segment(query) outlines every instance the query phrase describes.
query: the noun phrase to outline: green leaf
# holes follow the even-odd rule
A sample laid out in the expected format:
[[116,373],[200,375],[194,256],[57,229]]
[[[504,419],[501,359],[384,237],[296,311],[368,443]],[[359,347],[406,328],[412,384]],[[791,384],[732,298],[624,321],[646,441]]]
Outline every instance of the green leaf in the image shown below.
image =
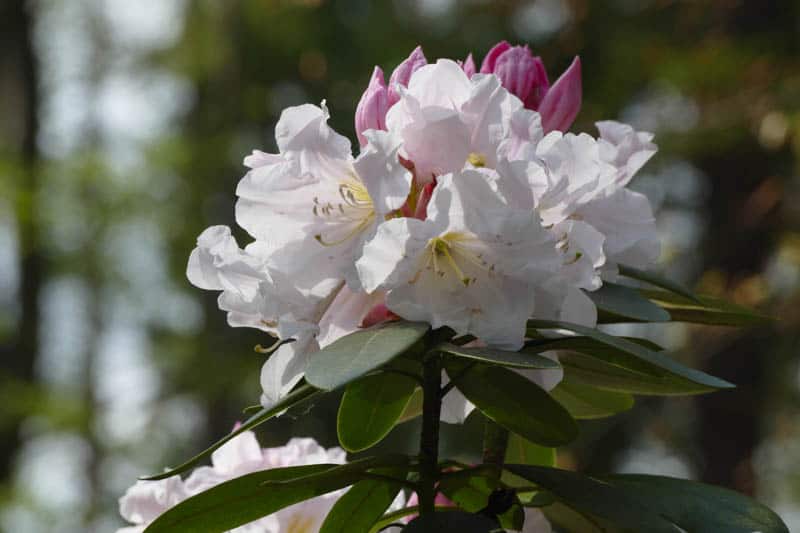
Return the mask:
[[244,422],[240,427],[217,441],[205,450],[178,466],[164,473],[141,478],[145,480],[159,480],[183,473],[211,455],[215,451],[230,440],[242,433],[252,429],[283,412],[287,409],[306,401],[317,395],[320,391],[308,385],[302,385],[273,406],[269,408],[263,408]]
[[402,529],[402,533],[485,533],[496,532],[499,528],[498,523],[491,519],[481,515],[468,513],[461,511],[448,511],[446,512],[440,512],[418,517],[411,521],[406,527]]
[[618,265],[619,275],[647,283],[651,285],[656,286],[681,296],[690,300],[696,300],[694,293],[682,285],[651,271],[646,271],[623,265]]
[[271,469],[245,475],[219,484],[176,505],[160,516],[146,529],[147,533],[190,531],[194,533],[216,533],[229,530],[251,522],[293,504],[349,486],[361,480],[365,471],[371,468],[407,464],[408,458],[404,456],[389,456],[380,458],[369,458],[343,465],[320,464]]
[[609,417],[632,408],[634,404],[634,398],[629,394],[621,392],[614,392],[600,389],[589,385],[574,382],[567,375],[550,393],[561,405],[565,407],[575,419],[593,419]]
[[776,514],[764,506],[736,492],[721,488],[684,480],[659,476],[631,475],[615,475],[594,478],[573,472],[552,468],[524,465],[505,465],[511,472],[535,483],[547,490],[562,503],[588,518],[601,530],[622,531],[646,531],[650,533],[674,533],[681,530],[690,533],[788,533],[788,529]]
[[377,374],[364,377],[348,385],[340,403],[337,420],[337,430],[340,443],[347,451],[356,452],[369,448],[384,438],[396,424],[408,405],[418,384],[411,377],[385,372]]
[[[510,431],[505,457],[505,463],[556,466],[557,453],[555,448],[542,446],[532,442]],[[523,487],[531,484],[527,481],[504,470],[501,476],[502,481],[507,485],[513,487]],[[519,494],[520,500],[526,505],[530,503],[533,498],[536,498],[543,493],[529,492],[531,493]]]
[[670,314],[662,308],[640,295],[635,289],[612,283],[606,282],[597,290],[584,292],[592,300],[600,312],[599,320],[606,323],[631,321],[638,322],[665,322],[670,320]]
[[407,351],[429,331],[429,324],[401,321],[392,321],[370,328],[358,331],[337,340],[311,356],[304,376],[310,384],[325,390],[332,390],[344,385],[378,368]]
[[577,425],[567,411],[539,386],[521,375],[502,367],[477,364],[470,366],[454,359],[447,359],[444,364],[448,374],[460,391],[485,415],[507,429],[516,433],[531,441],[548,446],[555,446],[565,444],[573,440],[578,434]]
[[[543,320],[528,320],[529,327],[541,329],[565,329],[591,338],[598,342],[613,348],[622,354],[626,354],[635,358],[685,379],[697,385],[705,387],[709,390],[733,388],[733,385],[723,380],[694,369],[689,368],[658,352],[650,350],[640,344],[618,337],[613,336],[592,328],[566,322]],[[612,364],[619,364],[619,361],[606,361]],[[623,368],[630,368],[623,364]]]
[[556,369],[561,367],[558,363],[546,357],[533,353],[517,352],[480,347],[481,348],[467,348],[447,343],[438,345],[435,349],[443,353],[454,356],[490,364],[495,364],[508,367],[542,369]]
[[[340,533],[367,532],[376,523],[391,504],[402,487],[401,483],[393,483],[387,480],[370,479],[357,482],[342,496],[336,502],[320,528],[319,533]],[[386,469],[379,472],[392,477],[405,479],[407,471],[399,469]]]
[[573,382],[587,384],[603,390],[641,395],[687,395],[705,393],[715,389],[710,389],[668,372],[662,372],[658,375],[630,370],[615,364],[610,364],[596,355],[589,355],[573,351],[565,351],[558,354],[566,376]]
[[641,294],[668,311],[673,321],[725,326],[731,326],[740,327],[772,323],[772,318],[754,311],[748,308],[727,302],[721,299],[708,296],[698,296],[694,299],[689,299],[669,292],[656,290],[639,290]]
[[422,414],[423,397],[424,395],[421,387],[417,387],[408,402],[403,412],[397,420],[397,424],[403,423],[418,417]]
[[[499,480],[494,476],[493,469],[486,469],[478,468],[447,473],[441,480],[438,487],[439,491],[462,509],[468,512],[475,513],[487,507],[490,495],[495,489],[503,487]],[[524,518],[524,512],[519,503],[515,503],[510,509],[498,517],[501,526],[510,529],[521,529],[520,525]]]

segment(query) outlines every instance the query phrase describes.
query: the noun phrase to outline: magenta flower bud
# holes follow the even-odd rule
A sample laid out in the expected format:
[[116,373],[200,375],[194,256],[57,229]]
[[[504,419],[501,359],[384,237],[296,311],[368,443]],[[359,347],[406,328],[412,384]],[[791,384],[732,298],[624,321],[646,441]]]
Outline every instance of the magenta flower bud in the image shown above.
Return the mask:
[[397,66],[391,75],[388,88],[388,97],[389,107],[393,106],[396,102],[400,100],[400,96],[394,87],[398,84],[407,87],[413,73],[421,67],[427,64],[427,60],[422,50],[421,46],[417,46],[412,52],[409,57]]
[[527,47],[516,46],[507,50],[498,56],[495,62],[493,73],[498,77],[505,88],[525,103],[539,81],[537,77],[541,75],[537,68],[537,63]]
[[484,59],[479,73],[488,74],[493,73],[495,68],[495,64],[499,56],[512,47],[510,45],[507,41],[501,41],[494,46],[487,54]]
[[549,83],[544,64],[540,57],[537,56],[533,58],[534,64],[534,81],[533,86],[529,94],[525,100],[523,100],[526,108],[534,110],[538,110],[541,103],[549,88]]
[[549,89],[542,100],[538,110],[542,119],[542,125],[545,132],[556,130],[563,131],[568,130],[580,110],[582,98],[581,66],[580,59],[576,56],[571,65]]
[[467,77],[470,78],[476,73],[476,66],[471,52],[462,64],[462,68]]
[[360,145],[363,146],[368,142],[362,133],[368,129],[386,130],[385,117],[389,108],[388,99],[388,92],[385,84],[383,71],[376,66],[371,77],[369,85],[361,97],[356,109],[355,118],[355,128]]

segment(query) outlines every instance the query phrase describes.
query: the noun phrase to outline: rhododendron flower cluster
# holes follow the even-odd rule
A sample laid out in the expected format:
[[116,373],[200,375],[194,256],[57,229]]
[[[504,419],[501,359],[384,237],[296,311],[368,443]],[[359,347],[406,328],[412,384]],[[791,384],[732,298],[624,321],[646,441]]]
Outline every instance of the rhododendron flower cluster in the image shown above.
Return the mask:
[[[120,515],[134,525],[120,529],[117,533],[140,533],[161,514],[181,502],[214,486],[246,474],[272,468],[326,463],[331,464],[345,464],[345,451],[339,448],[324,449],[311,438],[293,438],[283,447],[262,449],[252,431],[245,431],[222,446],[212,456],[212,466],[197,467],[184,481],[179,475],[156,481],[137,481],[119,501]],[[312,533],[317,531],[335,502],[346,490],[339,490],[292,505],[249,524],[236,528],[234,533]],[[394,508],[403,507],[402,495],[395,502]]]
[[[282,345],[266,362],[262,370],[263,404],[269,406],[287,394],[301,380],[309,355],[358,328],[399,317],[474,336],[481,345],[517,351],[525,341],[527,319],[532,317],[595,325],[596,309],[586,294],[616,276],[617,263],[644,269],[656,260],[660,250],[652,211],[646,197],[625,187],[656,150],[651,135],[614,121],[598,122],[599,137],[566,132],[580,108],[580,66],[579,59],[551,86],[542,62],[527,49],[501,43],[489,52],[478,73],[471,55],[462,63],[443,58],[429,64],[419,47],[392,72],[388,84],[377,66],[356,110],[355,124],[361,150],[354,156],[348,139],[328,127],[328,108],[307,104],[284,110],[275,128],[278,154],[255,151],[243,161],[249,170],[237,187],[236,222],[254,239],[242,249],[226,226],[213,226],[201,234],[188,264],[188,279],[199,288],[221,291],[218,302],[232,326],[255,327],[292,343]],[[444,420],[463,419],[464,404],[444,405]],[[527,377],[556,385],[546,371],[526,370]],[[463,413],[449,418],[448,409]]]

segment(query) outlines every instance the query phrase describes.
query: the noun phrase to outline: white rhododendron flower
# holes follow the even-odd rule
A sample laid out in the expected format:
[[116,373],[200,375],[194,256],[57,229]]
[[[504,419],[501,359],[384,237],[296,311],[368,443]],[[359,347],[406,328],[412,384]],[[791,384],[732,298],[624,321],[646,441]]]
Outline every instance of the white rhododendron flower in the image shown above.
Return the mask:
[[[349,140],[328,127],[328,109],[308,104],[284,109],[274,131],[279,154],[255,151],[244,160],[249,170],[237,187],[236,221],[254,240],[241,249],[226,226],[213,226],[200,235],[186,273],[197,287],[221,292],[218,303],[232,326],[255,327],[290,343],[282,345],[265,363],[261,373],[262,405],[272,406],[302,381],[309,355],[359,328],[395,318],[428,322],[435,328],[447,326],[494,348],[519,349],[524,341],[529,317],[596,325],[597,309],[586,293],[600,289],[604,280],[615,280],[619,264],[645,269],[657,259],[660,249],[652,210],[646,198],[626,186],[656,150],[651,135],[614,121],[598,122],[599,137],[558,131],[569,126],[580,108],[580,64],[577,59],[557,83],[549,86],[542,62],[526,49],[501,43],[488,55],[477,74],[474,59],[461,64],[444,58],[430,65],[419,47],[394,72],[386,84],[382,69],[376,69],[356,113],[360,153],[354,157]],[[522,374],[550,389],[562,378],[557,371],[529,370]],[[463,420],[471,407],[456,401],[445,405],[444,420]]]
[[[119,504],[121,517],[134,525],[120,529],[117,533],[140,533],[161,514],[186,499],[226,481],[249,473],[272,468],[318,464],[343,464],[347,461],[345,452],[339,448],[324,449],[311,438],[293,438],[283,447],[262,449],[253,432],[247,431],[234,438],[214,452],[211,457],[212,465],[195,469],[185,480],[177,476],[157,481],[139,481],[120,498]],[[335,502],[346,490],[339,490],[292,505],[270,515],[232,530],[236,533],[316,533]],[[402,492],[393,504],[395,509],[403,506]]]
[[472,333],[487,343],[502,348],[519,349],[523,344],[526,321],[536,309],[532,289],[536,283],[551,276],[559,265],[559,258],[549,233],[544,229],[533,211],[512,209],[483,171],[466,170],[440,177],[429,206],[427,220],[404,218],[391,220],[381,225],[376,236],[366,246],[356,265],[366,291],[387,290],[386,304],[394,312],[411,320],[429,322],[433,328],[448,326],[460,334]]

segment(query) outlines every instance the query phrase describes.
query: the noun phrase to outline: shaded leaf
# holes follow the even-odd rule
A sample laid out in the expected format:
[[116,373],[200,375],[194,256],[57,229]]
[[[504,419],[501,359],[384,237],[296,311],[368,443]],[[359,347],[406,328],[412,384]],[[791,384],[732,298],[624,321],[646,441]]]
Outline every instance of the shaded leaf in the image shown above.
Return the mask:
[[383,372],[378,374],[365,377],[348,385],[340,403],[337,419],[337,432],[341,445],[350,452],[362,451],[374,445],[384,438],[396,424],[409,403],[416,388],[417,384],[412,378],[401,375]]
[[694,293],[682,285],[656,273],[635,268],[623,265],[618,265],[619,275],[647,283],[654,286],[661,288],[681,296],[690,300],[696,300]]
[[504,366],[520,368],[547,369],[556,369],[560,367],[558,362],[531,352],[516,352],[496,349],[485,347],[472,347],[468,348],[446,343],[436,346],[436,350],[446,354],[488,364],[496,364]]
[[361,479],[363,472],[371,468],[407,464],[408,458],[404,456],[388,456],[379,458],[369,458],[343,465],[324,464],[279,468],[251,473],[219,484],[176,505],[157,518],[145,531],[149,533],[188,531],[195,533],[220,533],[251,522],[293,504],[352,485]]
[[435,532],[448,533],[488,533],[496,531],[499,529],[498,523],[491,519],[481,515],[468,513],[461,511],[448,511],[446,512],[439,512],[425,516],[418,517],[411,521],[406,527],[402,529],[402,533],[431,533]]
[[178,466],[164,473],[141,478],[145,480],[158,480],[180,474],[188,470],[209,456],[216,450],[229,441],[244,432],[252,429],[290,408],[308,400],[317,395],[320,391],[308,385],[302,385],[273,406],[269,408],[262,408],[248,419],[237,429],[214,443],[205,450]]
[[[531,327],[541,329],[565,329],[591,338],[616,350],[620,353],[629,355],[649,364],[672,373],[700,386],[705,387],[709,390],[731,388],[735,387],[728,382],[700,371],[685,366],[659,352],[648,349],[640,344],[602,332],[596,329],[566,322],[543,320],[531,320],[527,323]],[[606,360],[612,364],[620,364],[620,361]],[[622,368],[629,368],[623,364]]]
[[429,325],[421,323],[401,321],[392,321],[353,333],[337,340],[311,356],[305,374],[306,379],[310,384],[325,390],[331,390],[344,385],[378,368],[407,351],[429,331]]
[[634,404],[634,398],[629,394],[621,392],[615,392],[604,390],[588,385],[574,382],[567,375],[550,393],[561,405],[565,407],[575,419],[593,419],[609,417],[632,408]]
[[448,358],[444,363],[448,374],[460,391],[485,415],[507,429],[516,433],[531,441],[550,446],[566,444],[575,438],[578,432],[577,425],[568,412],[538,385],[514,372],[502,367],[477,364],[469,367],[465,363]]
[[645,531],[655,533],[674,533],[681,530],[690,533],[751,533],[758,531],[765,533],[788,533],[788,529],[776,514],[764,506],[734,491],[690,481],[659,476],[631,475],[617,475],[594,478],[577,473],[553,468],[510,464],[505,467],[515,474],[531,481],[553,494],[559,501],[588,518],[603,530]]
[[730,303],[721,299],[708,296],[698,296],[694,299],[689,299],[669,292],[656,290],[639,290],[641,294],[668,311],[673,321],[725,326],[732,326],[739,327],[766,324],[772,322],[772,318],[745,307]]
[[586,295],[592,300],[600,312],[599,321],[604,323],[629,321],[640,322],[665,322],[670,320],[670,314],[662,308],[641,295],[637,290],[613,283],[605,282],[597,291],[585,291]]
[[[340,533],[367,532],[382,516],[392,503],[403,486],[399,483],[393,483],[387,480],[370,479],[357,482],[342,496],[336,502],[320,528],[319,533]],[[379,472],[392,477],[405,479],[407,471],[399,469],[386,469]]]

